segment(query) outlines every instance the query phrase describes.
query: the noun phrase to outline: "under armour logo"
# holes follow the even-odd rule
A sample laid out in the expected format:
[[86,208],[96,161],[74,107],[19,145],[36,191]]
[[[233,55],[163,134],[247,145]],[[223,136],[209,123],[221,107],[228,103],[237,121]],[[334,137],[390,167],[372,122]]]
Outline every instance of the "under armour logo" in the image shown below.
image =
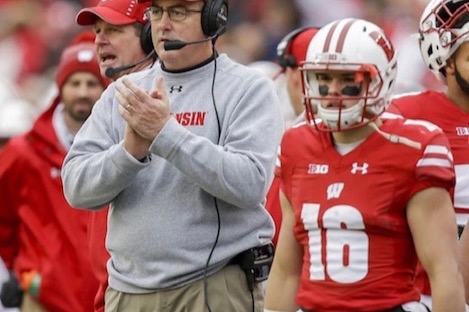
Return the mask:
[[170,87],[170,93],[173,93],[175,91],[182,92],[182,90],[183,86],[174,86],[174,85]]
[[369,167],[368,163],[363,163],[363,165],[361,166],[356,162],[355,161],[352,165],[351,173],[356,174],[358,170],[359,171],[360,171],[362,175],[366,174],[367,172],[368,167]]

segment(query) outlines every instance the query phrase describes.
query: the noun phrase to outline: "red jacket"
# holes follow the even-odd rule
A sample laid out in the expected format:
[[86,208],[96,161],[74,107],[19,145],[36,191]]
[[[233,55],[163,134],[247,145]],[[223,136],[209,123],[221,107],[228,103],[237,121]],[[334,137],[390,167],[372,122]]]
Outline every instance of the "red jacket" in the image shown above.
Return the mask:
[[266,208],[269,213],[273,219],[275,226],[275,233],[272,241],[275,246],[277,245],[278,238],[282,221],[282,213],[281,209],[279,192],[280,190],[280,178],[277,176],[275,176],[271,186],[267,194],[266,204]]
[[27,271],[37,270],[41,276],[38,301],[47,311],[88,312],[93,310],[93,300],[98,287],[98,283],[92,272],[87,237],[88,211],[70,208],[64,197],[60,172],[66,151],[57,138],[52,123],[53,113],[59,102],[57,98],[50,108],[38,118],[31,131],[10,140],[0,153],[0,255],[9,269],[13,268],[18,276]]
[[108,208],[95,211],[91,211],[88,226],[88,239],[93,271],[99,282],[99,288],[95,298],[94,307],[94,312],[104,312],[104,306],[105,292],[108,286],[108,275],[106,265],[110,257],[108,252],[105,247],[105,241],[107,230],[107,224]]

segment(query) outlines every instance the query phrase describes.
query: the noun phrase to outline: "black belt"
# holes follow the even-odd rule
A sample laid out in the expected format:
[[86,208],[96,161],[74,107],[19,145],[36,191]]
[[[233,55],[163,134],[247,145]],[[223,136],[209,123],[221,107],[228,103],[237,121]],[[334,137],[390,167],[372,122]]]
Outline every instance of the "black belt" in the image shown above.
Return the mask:
[[268,277],[273,259],[274,253],[274,247],[272,243],[270,243],[265,245],[254,247],[242,252],[234,257],[229,261],[228,265],[239,265],[246,275],[249,289],[252,291],[255,283],[258,283],[266,280]]

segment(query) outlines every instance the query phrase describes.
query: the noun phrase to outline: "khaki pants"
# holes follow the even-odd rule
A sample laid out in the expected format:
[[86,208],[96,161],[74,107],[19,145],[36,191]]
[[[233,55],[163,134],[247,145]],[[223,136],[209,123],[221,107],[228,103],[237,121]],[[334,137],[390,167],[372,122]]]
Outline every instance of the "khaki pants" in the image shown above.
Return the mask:
[[40,303],[31,297],[28,293],[24,293],[23,299],[20,310],[22,312],[47,312],[40,304]]
[[[124,312],[128,311],[137,312],[205,312],[209,311],[205,305],[204,290],[204,281],[200,280],[174,290],[164,291],[145,294],[130,294],[119,292],[109,287],[106,292],[105,301],[105,312]],[[235,265],[230,265],[207,278],[207,290],[208,304],[212,312],[259,312],[263,311],[264,295],[260,284],[255,285],[252,297],[247,285],[246,276],[239,266]]]

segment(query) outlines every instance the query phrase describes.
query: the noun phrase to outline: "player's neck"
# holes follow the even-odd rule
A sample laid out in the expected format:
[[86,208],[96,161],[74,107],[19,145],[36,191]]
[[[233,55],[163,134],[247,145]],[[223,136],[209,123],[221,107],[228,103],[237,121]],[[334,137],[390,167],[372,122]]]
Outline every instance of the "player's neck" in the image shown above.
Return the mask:
[[[371,127],[367,126],[363,126],[358,128],[345,131],[336,132],[332,132],[332,137],[335,142],[341,144],[345,144],[363,141],[376,130]],[[381,119],[377,118],[374,122],[379,128],[382,123]]]
[[464,91],[460,90],[460,92],[450,92],[449,89],[446,93],[446,95],[451,102],[452,102],[461,109],[466,112],[469,112],[469,94],[465,93]]
[[352,151],[362,143],[365,139],[351,143],[344,143],[334,142],[334,145],[337,152],[341,155],[345,155]]

